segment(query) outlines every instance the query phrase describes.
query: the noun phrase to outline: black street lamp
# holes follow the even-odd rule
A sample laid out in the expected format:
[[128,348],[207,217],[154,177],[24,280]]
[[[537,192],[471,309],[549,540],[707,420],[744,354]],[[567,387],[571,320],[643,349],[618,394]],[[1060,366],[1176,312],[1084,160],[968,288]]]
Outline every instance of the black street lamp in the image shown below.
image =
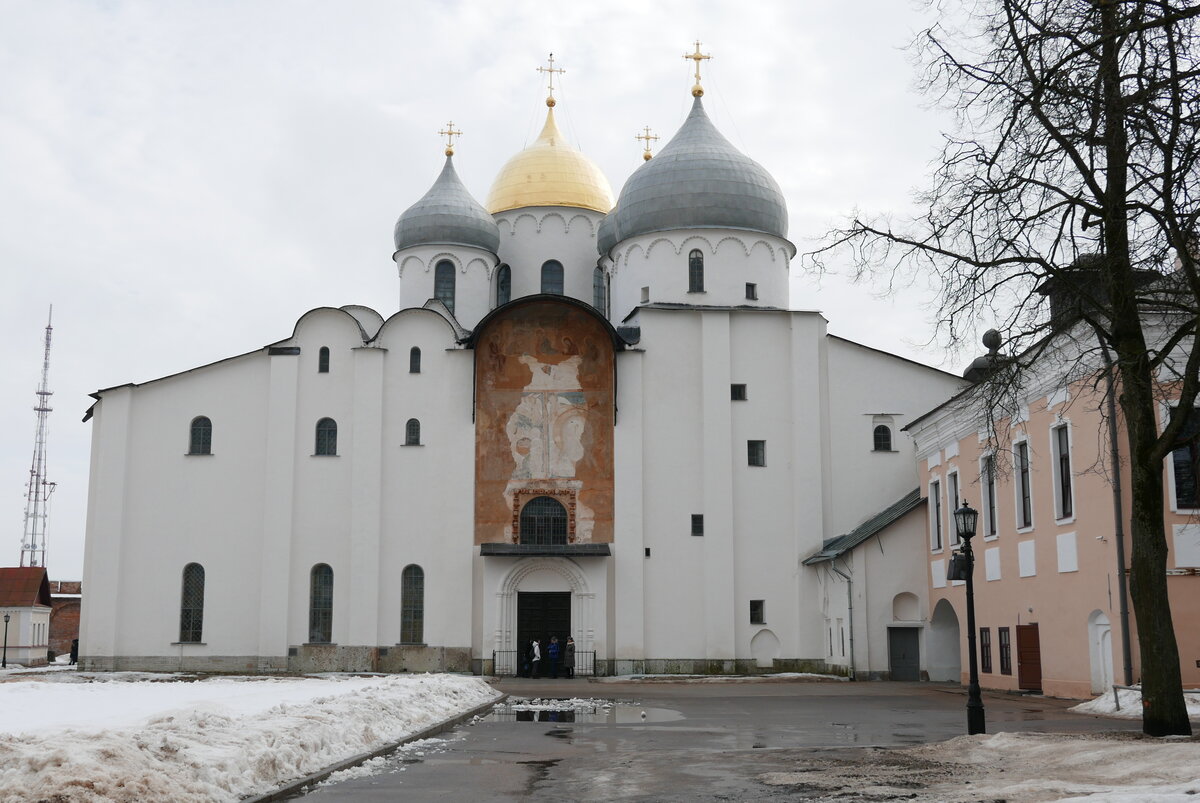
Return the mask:
[[10,619],[10,614],[6,612],[3,616],[4,624],[3,649],[2,658],[0,658],[0,668],[7,668],[7,642],[8,626]]
[[975,634],[976,630],[973,585],[974,560],[971,539],[975,536],[978,517],[978,513],[964,500],[961,507],[953,512],[957,536],[961,543],[960,551],[952,557],[948,579],[966,581],[967,630],[969,673],[967,712],[967,728],[970,735],[986,733],[985,714],[979,685]]

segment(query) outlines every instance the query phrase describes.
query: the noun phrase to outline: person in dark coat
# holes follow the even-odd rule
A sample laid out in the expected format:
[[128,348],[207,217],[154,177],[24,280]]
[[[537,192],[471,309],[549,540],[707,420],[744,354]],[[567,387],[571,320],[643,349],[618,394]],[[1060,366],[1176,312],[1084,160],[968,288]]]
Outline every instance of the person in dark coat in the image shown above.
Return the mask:
[[561,647],[556,636],[552,636],[547,651],[551,669],[551,678],[558,678],[559,665],[561,654]]
[[76,665],[78,657],[79,641],[77,638],[72,640],[70,651],[70,659],[69,661],[70,665]]
[[574,678],[575,656],[576,647],[572,636],[568,636],[564,647],[563,660],[564,673],[567,678]]

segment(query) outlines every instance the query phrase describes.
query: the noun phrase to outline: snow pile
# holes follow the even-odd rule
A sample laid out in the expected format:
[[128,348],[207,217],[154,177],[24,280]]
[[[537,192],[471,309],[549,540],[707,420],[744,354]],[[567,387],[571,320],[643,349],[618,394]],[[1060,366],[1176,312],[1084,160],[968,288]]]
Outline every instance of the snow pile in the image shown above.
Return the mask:
[[0,800],[112,801],[170,800],[179,803],[228,799],[269,791],[283,781],[312,773],[339,760],[380,747],[495,699],[499,694],[478,678],[440,675],[326,678],[213,679],[194,682],[149,683],[115,679],[108,682],[62,683],[57,674],[43,680],[9,680],[0,684]]
[[[1080,713],[1128,719],[1140,719],[1142,715],[1142,704],[1140,688],[1136,687],[1131,689],[1112,689],[1094,700],[1074,706],[1069,710]],[[1184,695],[1190,719],[1200,719],[1200,693],[1189,693]],[[1113,695],[1115,691],[1119,698]]]
[[375,757],[355,766],[332,773],[317,786],[330,786],[344,781],[368,777],[385,773],[403,772],[406,768],[405,764],[423,757],[428,753],[444,752],[450,740],[435,738],[430,738],[415,741],[405,744],[389,755]]
[[510,697],[508,701],[501,705],[506,711],[563,711],[568,710],[585,713],[611,708],[615,703],[610,700],[583,698],[534,698],[530,699]]

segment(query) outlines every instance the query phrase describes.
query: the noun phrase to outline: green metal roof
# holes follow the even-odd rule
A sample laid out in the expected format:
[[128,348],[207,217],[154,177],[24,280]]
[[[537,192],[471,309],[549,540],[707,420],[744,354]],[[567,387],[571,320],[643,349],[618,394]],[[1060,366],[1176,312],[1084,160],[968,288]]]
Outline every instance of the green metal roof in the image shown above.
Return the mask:
[[871,517],[849,533],[827,540],[822,549],[803,561],[803,565],[810,565],[835,559],[883,530],[925,502],[918,487],[887,508]]

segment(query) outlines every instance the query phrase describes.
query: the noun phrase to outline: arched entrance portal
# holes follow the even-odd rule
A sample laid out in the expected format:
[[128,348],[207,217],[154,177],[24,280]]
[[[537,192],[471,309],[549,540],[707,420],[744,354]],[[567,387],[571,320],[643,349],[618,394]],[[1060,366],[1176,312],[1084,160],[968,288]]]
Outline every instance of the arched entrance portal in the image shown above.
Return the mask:
[[951,603],[943,598],[936,605],[931,618],[928,639],[928,673],[931,681],[946,681],[962,683],[960,630],[958,617]]
[[1097,609],[1090,614],[1088,624],[1091,677],[1091,692],[1095,694],[1103,693],[1113,685],[1113,654],[1111,636],[1111,625],[1106,613]]
[[574,562],[565,558],[540,557],[519,560],[502,580],[498,595],[499,619],[495,642],[500,650],[517,650],[522,660],[531,638],[546,639],[556,635],[561,643],[565,643],[566,636],[573,636],[578,651],[595,650],[595,594],[591,592],[584,574]]

